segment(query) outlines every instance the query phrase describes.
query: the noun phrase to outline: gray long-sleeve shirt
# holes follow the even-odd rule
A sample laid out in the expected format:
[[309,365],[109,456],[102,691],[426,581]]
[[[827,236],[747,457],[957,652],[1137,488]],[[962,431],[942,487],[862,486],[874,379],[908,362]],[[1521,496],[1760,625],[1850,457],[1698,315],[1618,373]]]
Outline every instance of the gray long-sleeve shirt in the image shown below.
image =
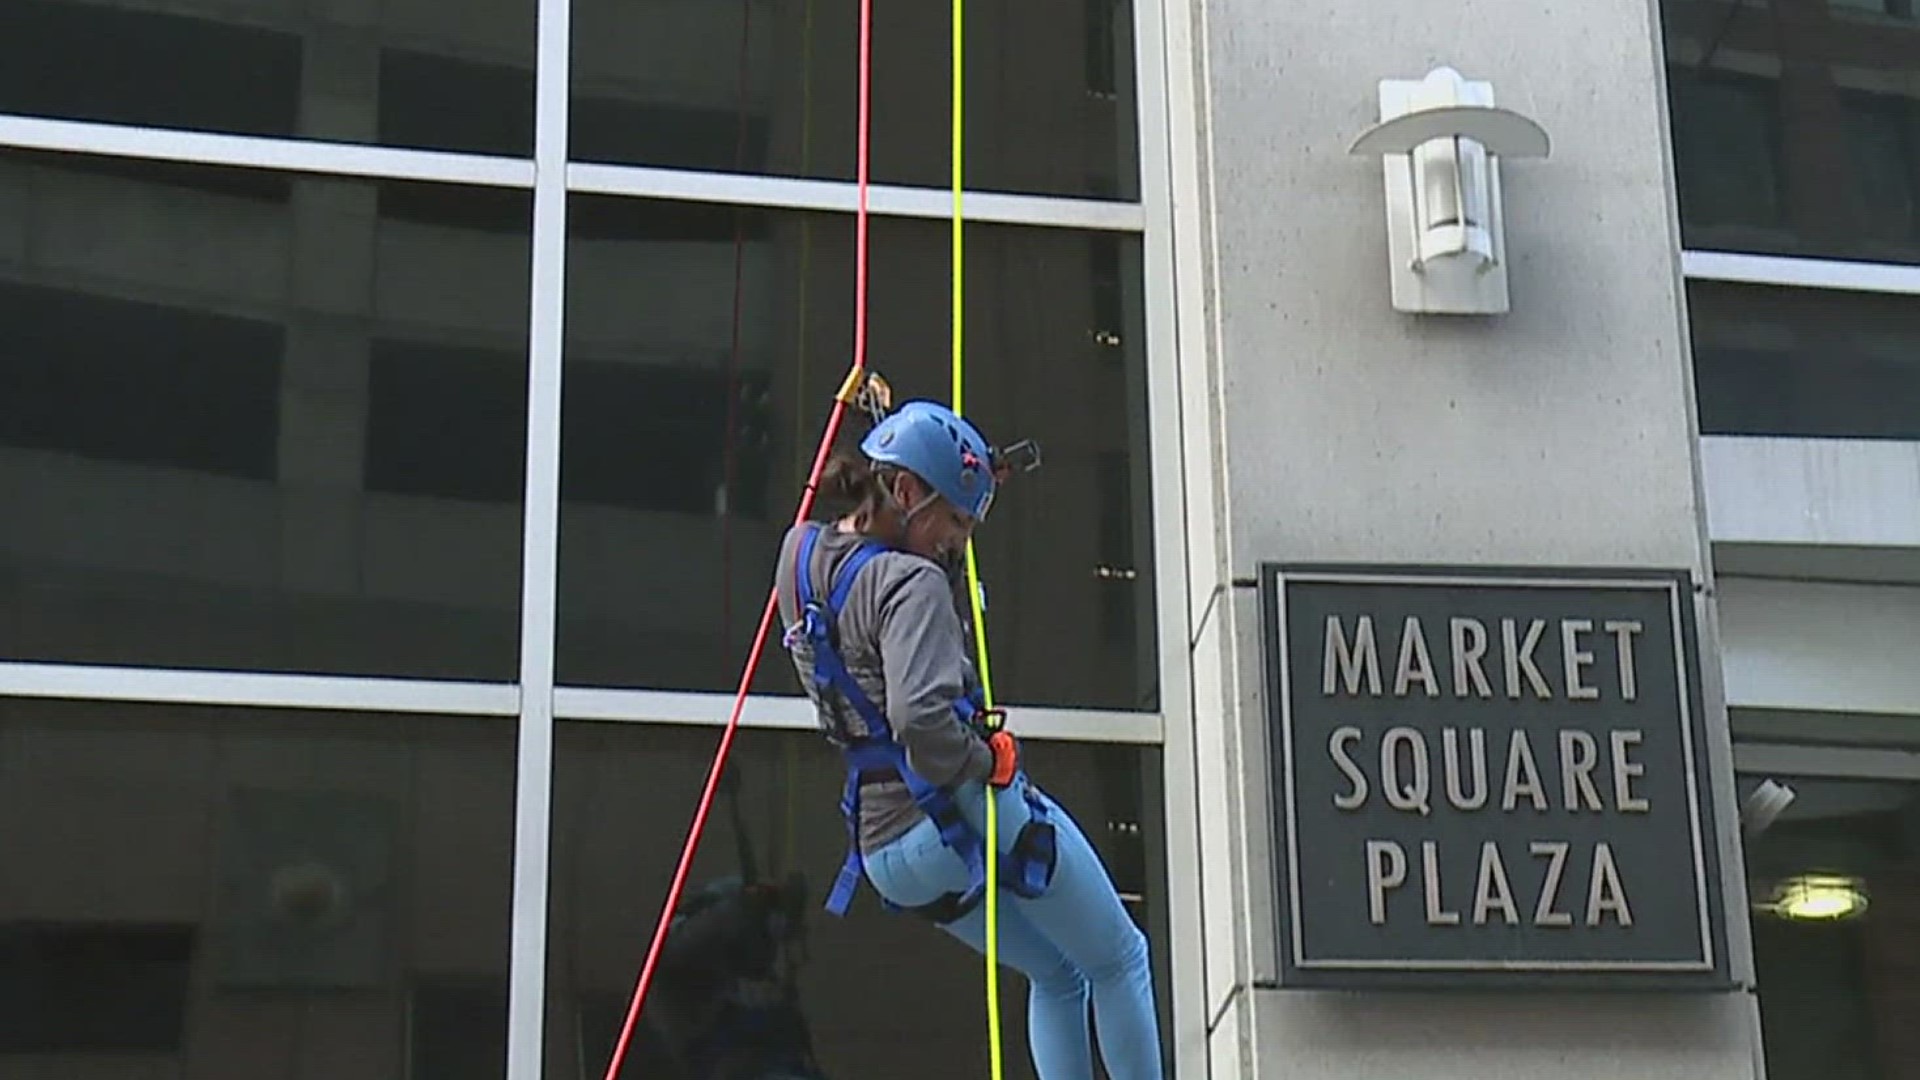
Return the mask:
[[[952,703],[975,685],[975,676],[966,651],[966,639],[944,572],[932,561],[904,551],[886,551],[871,559],[855,580],[837,620],[839,652],[855,682],[889,722],[896,740],[905,748],[909,768],[932,784],[947,786],[984,780],[991,770],[991,754],[983,740],[953,714]],[[923,816],[901,782],[867,784],[861,791],[859,842],[862,852],[874,850],[909,830]],[[827,524],[813,552],[812,582],[817,597],[824,601],[842,564],[862,539]],[[782,626],[793,626],[797,619],[795,565],[803,530],[795,527],[784,537],[775,576]],[[865,735],[866,726],[854,710],[833,700],[821,705],[843,731]],[[794,667],[809,695],[813,693],[812,651],[803,642],[793,652]]]

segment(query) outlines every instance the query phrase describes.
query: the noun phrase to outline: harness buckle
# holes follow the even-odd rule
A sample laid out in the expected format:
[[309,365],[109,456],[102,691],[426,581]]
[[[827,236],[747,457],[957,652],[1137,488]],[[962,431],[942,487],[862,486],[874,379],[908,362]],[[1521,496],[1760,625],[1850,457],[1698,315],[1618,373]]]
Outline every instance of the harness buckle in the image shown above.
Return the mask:
[[803,604],[796,622],[785,630],[782,643],[791,651],[804,640],[816,646],[829,642],[826,614],[819,600]]

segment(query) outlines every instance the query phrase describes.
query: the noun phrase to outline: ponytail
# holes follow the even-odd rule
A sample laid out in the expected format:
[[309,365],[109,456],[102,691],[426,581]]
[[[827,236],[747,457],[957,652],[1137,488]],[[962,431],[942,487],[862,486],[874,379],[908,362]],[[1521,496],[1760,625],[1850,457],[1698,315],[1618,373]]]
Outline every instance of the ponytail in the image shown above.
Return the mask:
[[873,463],[857,452],[837,450],[829,459],[823,470],[817,491],[818,497],[830,506],[829,513],[835,515],[854,513],[868,518],[886,504],[887,496],[882,477]]

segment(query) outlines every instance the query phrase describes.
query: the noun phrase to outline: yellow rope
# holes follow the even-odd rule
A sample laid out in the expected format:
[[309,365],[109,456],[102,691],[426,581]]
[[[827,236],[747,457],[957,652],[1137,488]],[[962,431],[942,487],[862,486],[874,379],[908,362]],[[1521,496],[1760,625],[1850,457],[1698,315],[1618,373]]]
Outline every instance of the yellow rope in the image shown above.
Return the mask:
[[[964,415],[964,278],[963,165],[964,143],[964,0],[952,0],[951,120],[952,404],[955,414]],[[1003,1070],[998,948],[998,812],[993,790],[989,788],[986,803],[985,966],[990,1072],[991,1080],[1002,1080]],[[974,547],[970,537],[965,552],[967,583],[976,647],[978,673],[987,709],[995,707],[980,583]]]

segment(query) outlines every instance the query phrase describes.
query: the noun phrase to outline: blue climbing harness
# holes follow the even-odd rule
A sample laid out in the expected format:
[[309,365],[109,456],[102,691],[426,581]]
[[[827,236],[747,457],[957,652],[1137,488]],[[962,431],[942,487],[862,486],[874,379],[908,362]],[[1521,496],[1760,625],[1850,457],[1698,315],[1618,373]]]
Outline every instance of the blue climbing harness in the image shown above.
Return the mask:
[[[789,650],[804,640],[811,648],[812,681],[822,706],[837,695],[865,722],[865,735],[857,738],[829,731],[841,745],[848,770],[840,807],[849,833],[849,849],[825,907],[836,916],[845,915],[865,870],[858,843],[860,789],[867,783],[903,781],[916,805],[937,824],[942,841],[964,860],[970,877],[967,889],[910,909],[882,900],[889,910],[907,910],[938,923],[950,922],[969,913],[985,894],[985,840],[961,813],[951,791],[928,782],[909,768],[904,747],[896,741],[885,715],[860,688],[847,669],[838,648],[836,622],[860,570],[887,547],[865,538],[837,572],[831,591],[822,602],[813,583],[813,555],[823,526],[812,522],[799,545],[795,569],[798,620],[785,636]],[[1001,879],[1015,894],[1028,898],[1041,896],[1050,884],[1055,862],[1055,836],[1047,806],[1034,789],[1025,786],[1030,818],[1001,862]],[[961,722],[977,729],[986,712],[979,700],[967,696],[952,706]]]

